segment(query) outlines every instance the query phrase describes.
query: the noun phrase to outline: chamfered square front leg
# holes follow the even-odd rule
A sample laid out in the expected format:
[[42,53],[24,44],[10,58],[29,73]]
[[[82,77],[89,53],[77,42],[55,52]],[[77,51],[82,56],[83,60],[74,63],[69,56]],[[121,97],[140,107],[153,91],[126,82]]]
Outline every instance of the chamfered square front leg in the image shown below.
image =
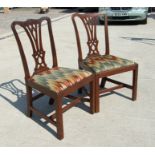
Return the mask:
[[60,140],[64,138],[64,134],[63,123],[63,118],[62,103],[62,97],[60,97],[58,96],[55,101],[56,107],[56,118],[57,132],[57,136],[59,140],[60,138]]

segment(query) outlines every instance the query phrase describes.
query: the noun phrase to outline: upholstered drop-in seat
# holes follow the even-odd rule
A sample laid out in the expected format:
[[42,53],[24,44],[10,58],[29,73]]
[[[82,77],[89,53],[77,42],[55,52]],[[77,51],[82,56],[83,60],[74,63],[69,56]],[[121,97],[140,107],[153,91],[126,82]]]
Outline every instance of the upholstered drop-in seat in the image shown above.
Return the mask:
[[54,68],[47,71],[42,72],[33,76],[32,76],[31,80],[33,80],[33,82],[41,86],[45,87],[54,92],[58,93],[75,84],[79,82],[85,78],[90,76],[92,73],[87,71],[81,70],[72,69],[68,68],[59,67],[55,68]]
[[111,55],[95,55],[87,57],[83,60],[83,64],[88,68],[89,68],[89,70],[95,73],[100,73],[98,72],[106,71],[122,67],[132,65],[134,64],[134,62],[129,60],[118,57]]

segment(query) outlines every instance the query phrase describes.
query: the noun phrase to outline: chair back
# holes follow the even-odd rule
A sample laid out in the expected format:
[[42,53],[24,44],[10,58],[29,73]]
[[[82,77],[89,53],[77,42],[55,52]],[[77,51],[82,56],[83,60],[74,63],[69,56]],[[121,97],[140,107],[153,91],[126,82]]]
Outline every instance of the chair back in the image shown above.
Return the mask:
[[[76,13],[72,15],[72,21],[74,26],[76,37],[78,49],[79,61],[82,61],[82,53],[80,37],[76,20],[76,18],[80,18],[85,28],[87,35],[87,39],[88,39],[87,43],[88,47],[88,56],[93,55],[100,54],[98,49],[98,45],[99,41],[97,37],[97,28],[98,20],[99,16],[103,16],[103,14],[95,13],[86,13],[84,14]],[[107,17],[108,16],[104,15],[104,22],[105,40],[105,54],[109,54],[109,46],[108,29],[108,24]]]
[[22,42],[19,36],[19,34],[16,27],[17,25],[23,28],[24,31],[28,37],[30,41],[33,53],[32,55],[35,63],[34,72],[33,70],[33,75],[46,70],[49,69],[45,61],[45,57],[46,51],[44,50],[42,38],[42,31],[41,26],[43,25],[43,21],[46,21],[47,23],[48,30],[51,49],[53,62],[53,67],[57,67],[57,58],[55,46],[52,30],[51,26],[51,22],[50,18],[46,17],[43,17],[39,19],[29,19],[25,21],[14,21],[11,26],[12,29],[18,45],[19,51],[21,56],[24,69],[25,73],[25,79],[27,79],[31,77],[28,66],[25,53]]

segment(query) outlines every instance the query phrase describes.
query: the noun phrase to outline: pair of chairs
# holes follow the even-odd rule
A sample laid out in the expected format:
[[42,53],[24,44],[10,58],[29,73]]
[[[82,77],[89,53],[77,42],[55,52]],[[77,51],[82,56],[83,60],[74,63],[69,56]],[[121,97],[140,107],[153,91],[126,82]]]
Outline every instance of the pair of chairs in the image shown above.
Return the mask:
[[[63,112],[64,112],[82,101],[86,101],[90,102],[90,111],[92,114],[99,111],[99,97],[100,93],[105,93],[119,88],[126,87],[132,89],[132,99],[135,100],[137,95],[137,81],[138,65],[132,61],[124,59],[114,56],[110,55],[109,48],[108,31],[107,22],[107,18],[105,14],[105,36],[106,50],[104,55],[101,55],[98,50],[98,42],[96,32],[98,18],[99,14],[80,14],[76,13],[72,15],[73,26],[74,25],[77,42],[79,58],[78,59],[79,65],[79,69],[75,69],[60,67],[58,65],[57,56],[55,46],[54,39],[51,26],[51,20],[47,17],[43,17],[39,19],[30,19],[26,21],[14,21],[11,26],[18,45],[19,51],[21,56],[24,69],[25,73],[25,80],[27,95],[27,113],[28,117],[32,117],[32,112],[36,113],[47,121],[56,126],[58,139],[64,139],[63,122]],[[27,58],[24,51],[20,37],[16,27],[17,25],[22,27],[26,33],[31,43],[35,65],[33,73],[31,75],[28,65]],[[42,29],[41,29],[43,21],[47,21],[47,24],[52,55],[53,65],[50,69],[45,61],[45,55],[46,53],[43,46],[42,35]],[[45,95],[49,96],[49,104],[54,105],[55,107],[55,113],[50,116],[48,116],[39,111],[32,103],[33,101]],[[87,43],[89,50],[87,57],[83,59],[82,55],[82,51],[78,29],[76,22],[76,17],[80,18],[84,25],[88,36],[88,41]],[[128,71],[133,71],[133,84],[132,86],[113,80],[107,77],[109,76]],[[89,93],[87,90],[87,95],[84,96],[80,95],[70,95],[78,90],[80,92],[85,89],[85,85],[89,85]],[[105,85],[106,81],[112,82],[119,85],[112,88],[105,89]],[[67,98],[72,100],[68,105],[63,106],[63,98]],[[33,96],[32,89],[36,89],[39,93],[37,95]],[[100,84],[100,78],[102,79]]]

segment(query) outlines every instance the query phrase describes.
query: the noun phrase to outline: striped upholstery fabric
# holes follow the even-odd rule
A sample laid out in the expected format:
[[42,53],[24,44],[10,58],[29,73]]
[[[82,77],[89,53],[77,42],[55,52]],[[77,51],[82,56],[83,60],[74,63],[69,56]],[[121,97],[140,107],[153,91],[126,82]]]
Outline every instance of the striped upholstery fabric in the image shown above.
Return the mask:
[[92,73],[87,71],[72,69],[67,68],[63,68],[59,67],[60,68],[53,69],[47,70],[49,71],[42,72],[36,75],[32,76],[32,78],[33,82],[44,87],[46,87],[52,91],[58,93],[73,85],[87,77],[89,77]]
[[118,68],[125,66],[131,65],[135,63],[134,62],[129,60],[125,59],[110,55],[94,55],[92,56],[86,57],[83,61],[84,65],[88,67],[88,69],[89,67],[91,71],[95,73],[100,73],[98,72],[110,70]]

